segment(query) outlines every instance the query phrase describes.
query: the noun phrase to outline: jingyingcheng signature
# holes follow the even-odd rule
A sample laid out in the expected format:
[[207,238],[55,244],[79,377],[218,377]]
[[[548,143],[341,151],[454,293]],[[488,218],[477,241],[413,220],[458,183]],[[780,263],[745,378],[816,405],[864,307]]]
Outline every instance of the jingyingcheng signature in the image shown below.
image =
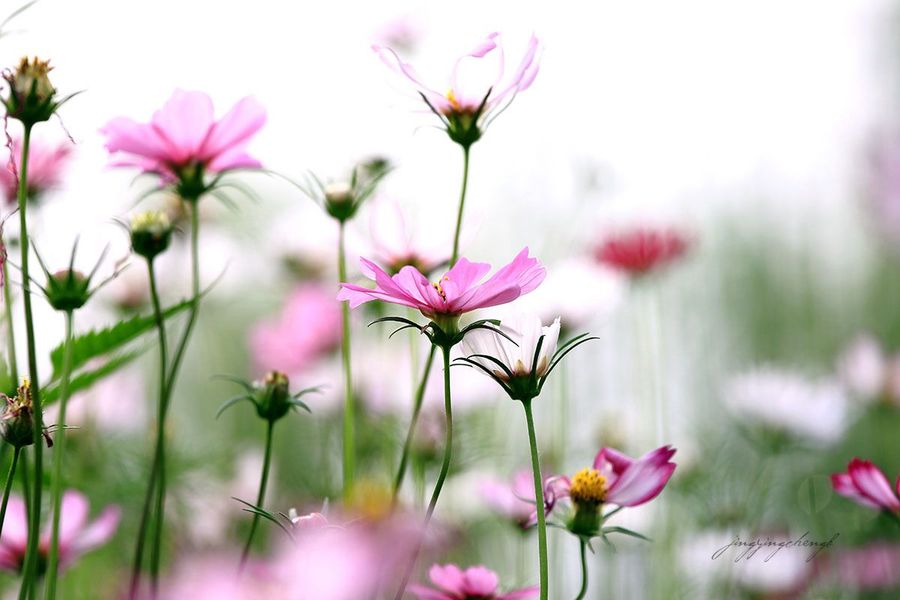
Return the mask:
[[742,540],[737,534],[732,541],[712,554],[711,559],[716,560],[723,556],[730,547],[739,550],[733,562],[737,563],[742,560],[751,560],[761,549],[764,556],[763,562],[768,562],[779,552],[786,548],[809,548],[813,549],[805,561],[811,562],[820,552],[832,546],[840,534],[836,533],[826,541],[815,541],[808,538],[809,532],[805,532],[795,539],[776,538],[768,535],[765,539],[758,537],[752,540]]

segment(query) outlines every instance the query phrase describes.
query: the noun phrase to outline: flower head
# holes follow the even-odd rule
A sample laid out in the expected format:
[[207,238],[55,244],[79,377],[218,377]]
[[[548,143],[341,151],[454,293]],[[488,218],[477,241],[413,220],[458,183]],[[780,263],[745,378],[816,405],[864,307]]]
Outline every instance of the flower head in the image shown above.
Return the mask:
[[682,256],[687,251],[689,244],[686,236],[673,229],[657,229],[643,227],[612,235],[602,240],[595,250],[595,258],[600,263],[635,276],[649,273],[673,262]]
[[73,96],[61,98],[57,96],[56,91],[49,78],[49,73],[52,69],[48,62],[35,57],[31,59],[23,57],[15,69],[11,71],[5,71],[2,76],[7,83],[8,91],[7,97],[2,99],[8,116],[21,121],[26,127],[30,127],[37,123],[49,120],[59,107]]
[[831,479],[833,489],[839,494],[851,499],[859,504],[867,507],[900,515],[900,475],[897,480],[896,485],[892,487],[885,474],[871,462],[855,458],[848,464],[847,472],[832,474]]
[[500,41],[499,33],[494,32],[469,52],[456,60],[444,93],[425,84],[410,64],[404,62],[393,49],[373,44],[373,49],[385,64],[411,82],[428,106],[442,122],[452,140],[467,148],[479,139],[494,115],[511,102],[517,93],[525,90],[533,83],[539,68],[537,57],[539,43],[535,36],[531,37],[522,60],[509,77],[505,77],[504,53]]
[[149,123],[138,123],[127,117],[118,117],[107,123],[101,131],[107,138],[106,148],[113,156],[115,166],[137,167],[143,172],[159,175],[165,184],[175,183],[176,190],[183,199],[196,200],[211,187],[205,176],[242,168],[258,168],[261,164],[247,153],[246,148],[251,138],[264,125],[266,118],[265,110],[255,99],[248,97],[241,100],[226,114],[218,120],[214,119],[213,104],[209,96],[201,92],[176,90],[164,106],[153,115]]
[[151,260],[164,251],[169,246],[174,229],[166,213],[161,211],[148,211],[137,214],[132,219],[129,227],[132,251],[146,259]]
[[539,588],[535,586],[505,593],[499,593],[499,579],[496,573],[483,566],[470,567],[464,570],[453,564],[441,565],[434,564],[429,571],[429,577],[436,589],[419,585],[411,585],[408,590],[420,600],[522,600],[536,597],[539,592]]
[[93,288],[90,287],[93,279],[104,259],[107,251],[103,251],[92,270],[86,275],[80,271],[76,270],[74,266],[78,244],[76,240],[72,250],[68,267],[51,273],[47,268],[39,253],[35,250],[35,254],[45,275],[47,282],[41,289],[51,306],[58,311],[70,312],[83,307],[92,296],[102,287],[119,275],[125,265],[117,264],[113,274]]
[[[72,144],[68,142],[49,144],[32,139],[29,146],[28,174],[26,195],[29,200],[37,200],[46,192],[58,186],[62,179],[63,172],[72,152]],[[22,148],[21,138],[14,137],[9,149],[3,147],[0,152],[0,193],[7,204],[14,204],[17,200],[19,180],[18,175],[20,167]]]
[[390,162],[385,158],[376,156],[354,166],[348,179],[324,182],[310,172],[305,183],[297,185],[305,195],[319,204],[328,215],[340,222],[345,222],[353,218],[361,206],[375,193],[380,182],[392,169]]
[[300,398],[308,394],[318,391],[318,388],[307,388],[293,394],[289,393],[290,383],[288,378],[285,374],[275,371],[270,371],[261,380],[251,383],[245,382],[239,379],[225,378],[241,386],[245,392],[229,399],[218,410],[217,417],[230,407],[242,401],[248,401],[253,404],[259,417],[272,423],[282,418],[292,409],[301,409],[311,412],[308,406]]
[[20,448],[34,443],[33,403],[32,399],[30,381],[26,378],[17,389],[16,395],[12,397],[0,393],[0,398],[5,399],[6,403],[2,418],[2,438],[13,447]]
[[362,258],[361,263],[363,273],[377,284],[374,289],[343,282],[337,299],[349,301],[352,309],[374,299],[417,309],[426,317],[434,319],[439,316],[454,317],[479,309],[505,304],[536,288],[545,277],[545,270],[538,260],[529,256],[526,247],[507,265],[500,269],[486,281],[482,281],[490,269],[490,265],[485,263],[473,263],[464,258],[459,259],[453,267],[436,282],[431,282],[413,266],[403,267],[398,274],[391,276],[373,262]]
[[[63,493],[61,506],[59,552],[61,568],[66,568],[82,555],[106,543],[113,535],[117,529],[121,514],[119,507],[112,505],[105,508],[97,519],[88,524],[89,504],[87,498],[82,494],[72,489]],[[0,538],[0,568],[16,572],[20,570],[24,561],[28,538],[28,530],[25,505],[20,497],[13,495],[9,500],[4,526]],[[51,528],[49,524],[42,529],[43,533],[39,543],[39,552],[42,559],[46,559],[49,549]],[[46,560],[39,560],[40,568],[46,568]]]

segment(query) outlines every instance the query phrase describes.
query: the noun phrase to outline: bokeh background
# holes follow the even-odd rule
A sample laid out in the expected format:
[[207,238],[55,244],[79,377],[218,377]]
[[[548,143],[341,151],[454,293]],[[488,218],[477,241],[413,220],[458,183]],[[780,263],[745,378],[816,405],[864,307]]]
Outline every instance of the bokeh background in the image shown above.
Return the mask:
[[[273,172],[300,180],[308,171],[339,181],[359,159],[385,155],[396,167],[351,226],[351,265],[394,233],[392,215],[401,206],[418,246],[448,254],[461,169],[461,155],[369,50],[373,42],[405,45],[403,54],[438,82],[457,56],[490,31],[502,31],[511,64],[534,31],[544,45],[539,76],[473,149],[463,254],[502,265],[526,244],[549,268],[548,290],[509,308],[561,314],[571,332],[590,331],[601,339],[576,351],[535,406],[547,470],[572,474],[607,444],[637,456],[665,442],[678,447],[676,475],[658,502],[622,514],[622,523],[655,538],[654,544],[622,540],[616,553],[600,546],[592,559],[592,598],[894,598],[898,592],[900,533],[888,522],[832,493],[827,479],[855,456],[872,459],[892,478],[900,471],[900,386],[859,384],[882,351],[884,381],[891,379],[891,354],[900,347],[900,181],[896,2],[885,0],[808,1],[468,2],[427,6],[413,2],[291,4],[280,2],[69,2],[42,0],[14,21],[15,33],[0,40],[0,64],[11,65],[25,53],[52,59],[57,89],[83,92],[37,132],[40,140],[74,140],[74,154],[63,183],[33,212],[35,240],[47,263],[63,265],[75,236],[81,236],[79,263],[87,268],[107,243],[115,259],[128,253],[127,235],[112,221],[134,212],[144,184],[127,171],[110,169],[99,128],[115,115],[145,120],[178,88],[203,90],[213,97],[219,114],[250,93],[267,107],[268,121],[251,150]],[[264,428],[241,406],[214,420],[215,408],[233,392],[211,375],[259,376],[249,337],[256,323],[275,318],[297,286],[335,282],[336,225],[314,204],[278,175],[245,175],[256,199],[238,198],[237,212],[211,201],[204,204],[203,270],[206,281],[222,278],[206,302],[175,397],[170,437],[174,458],[167,556],[171,563],[235,546],[250,521],[230,496],[255,497]],[[73,418],[85,433],[72,436],[70,481],[97,507],[120,503],[126,515],[114,540],[65,575],[65,598],[111,597],[125,578],[153,437],[153,351],[73,403]],[[535,542],[494,515],[480,494],[484,480],[506,479],[529,462],[522,411],[486,381],[455,373],[461,397],[457,459],[437,516],[454,533],[452,545],[432,560],[488,565],[510,586],[535,582]],[[374,487],[390,483],[411,405],[412,365],[420,365],[423,340],[364,327],[374,312],[354,314],[363,473]],[[331,355],[290,373],[298,381],[330,386],[310,403],[315,414],[293,417],[280,426],[269,504],[280,509],[316,510],[340,491],[339,362]],[[648,226],[673,227],[691,240],[685,257],[637,281],[594,262],[594,248],[614,232]],[[736,564],[710,556],[736,535],[797,536],[806,532],[815,540],[841,534],[827,561],[810,561],[798,550]],[[146,308],[146,282],[137,263],[78,314],[79,332]],[[578,585],[577,542],[556,530],[550,532],[552,598],[574,597]],[[172,302],[188,293],[188,245],[181,239],[163,264],[164,295]],[[835,566],[843,554],[874,549],[893,577],[861,582]],[[62,339],[62,317],[41,306],[38,328],[43,357]],[[439,466],[426,429],[415,468],[428,491]],[[409,484],[404,498],[414,506],[424,492]]]

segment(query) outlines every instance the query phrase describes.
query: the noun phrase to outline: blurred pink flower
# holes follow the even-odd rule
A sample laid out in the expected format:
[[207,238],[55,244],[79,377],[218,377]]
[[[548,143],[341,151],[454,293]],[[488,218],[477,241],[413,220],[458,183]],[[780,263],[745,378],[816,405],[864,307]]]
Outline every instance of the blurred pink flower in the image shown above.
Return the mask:
[[[29,199],[36,199],[45,192],[56,187],[61,183],[63,174],[72,152],[72,144],[67,141],[51,145],[32,138],[29,150],[27,195]],[[22,151],[20,137],[15,137],[11,144],[12,157],[9,148],[4,146],[0,152],[0,191],[6,204],[15,204],[17,200],[19,171]]]
[[675,229],[640,227],[635,229],[611,235],[602,240],[595,249],[595,258],[600,263],[632,275],[642,275],[667,265],[682,257],[689,247],[688,239]]
[[205,93],[178,89],[160,110],[154,113],[149,123],[138,123],[128,117],[118,117],[108,122],[100,131],[107,137],[106,147],[113,157],[113,166],[137,167],[145,172],[158,174],[167,182],[196,177],[198,168],[201,173],[216,173],[239,168],[255,168],[261,165],[245,151],[250,139],[265,123],[266,115],[264,108],[252,97],[243,98],[222,118],[215,120],[212,99]]
[[875,542],[860,547],[842,548],[821,558],[817,565],[817,574],[821,578],[838,583],[842,588],[857,591],[889,590],[900,586],[900,571],[897,567],[900,563],[900,543]]
[[441,92],[425,84],[410,64],[404,62],[394,50],[377,44],[372,47],[384,63],[393,70],[410,81],[427,104],[441,119],[453,140],[466,146],[478,140],[492,113],[498,115],[501,109],[509,104],[518,92],[526,90],[533,83],[539,68],[537,57],[539,44],[537,38],[532,35],[520,64],[509,78],[505,77],[505,61],[499,33],[494,32],[469,52],[457,60],[450,75],[448,86],[441,86],[446,92]]
[[[398,202],[380,199],[370,204],[369,214],[370,218],[369,231],[377,261],[385,266],[390,274],[396,274],[405,266],[412,266],[422,273],[427,275],[448,261],[449,257],[441,252],[440,248],[444,248],[449,244],[444,240],[436,240],[440,235],[428,233],[417,239],[416,232],[423,234],[419,227],[414,227],[408,222],[408,218]],[[427,246],[419,241],[423,238],[431,240]]]
[[[84,495],[76,491],[68,490],[63,494],[61,508],[60,531],[60,568],[66,568],[82,555],[106,543],[113,535],[117,529],[121,514],[119,507],[114,505],[106,507],[97,519],[88,524],[89,503]],[[24,561],[28,537],[28,528],[24,501],[19,496],[13,495],[9,499],[0,544],[0,568],[18,572]],[[39,545],[40,555],[45,559],[49,551],[51,528],[49,523],[43,527]]]
[[568,497],[576,501],[583,497],[589,497],[591,501],[630,507],[641,505],[655,498],[662,490],[673,474],[677,464],[670,461],[676,450],[670,446],[663,446],[648,453],[638,459],[634,459],[612,448],[604,448],[596,455],[592,469],[584,469],[571,478],[564,476],[549,479],[545,487],[545,503],[549,505],[548,512],[556,501]]
[[467,312],[508,303],[536,288],[544,278],[546,272],[538,260],[528,256],[528,248],[524,248],[510,263],[499,270],[485,282],[481,282],[491,267],[485,263],[473,263],[462,257],[437,283],[432,283],[414,267],[408,266],[392,277],[371,261],[361,258],[362,272],[376,283],[376,288],[372,289],[344,282],[337,299],[350,301],[351,309],[374,299],[417,309],[428,318],[433,318],[437,315],[458,316]]
[[385,45],[408,52],[414,51],[422,38],[423,32],[421,25],[415,21],[409,16],[401,16],[386,22],[377,29],[374,36],[376,41],[380,44]]
[[283,584],[272,577],[271,569],[264,563],[250,560],[239,575],[234,566],[238,563],[238,556],[222,555],[185,557],[175,562],[173,573],[163,585],[159,596],[161,600],[183,600],[187,598],[208,598],[218,600],[272,600],[287,599]]
[[264,321],[254,326],[250,334],[250,345],[256,369],[261,373],[273,370],[293,374],[305,368],[323,355],[337,347],[341,334],[340,310],[331,293],[321,286],[313,284],[303,284],[290,295],[281,313],[276,319]]
[[533,476],[530,469],[522,469],[515,473],[511,483],[494,479],[484,480],[480,487],[481,496],[491,509],[503,517],[510,520],[521,529],[526,529],[534,525],[536,520]]
[[420,600],[519,600],[536,597],[539,593],[539,588],[534,586],[502,594],[498,592],[499,584],[499,579],[496,573],[483,566],[470,567],[464,570],[453,564],[441,565],[434,564],[429,571],[429,578],[438,589],[429,588],[421,585],[411,585],[408,590]]
[[900,516],[900,475],[893,489],[885,474],[871,463],[854,457],[850,462],[846,473],[836,473],[831,476],[832,486],[837,493],[851,499],[861,505],[878,510],[884,510]]

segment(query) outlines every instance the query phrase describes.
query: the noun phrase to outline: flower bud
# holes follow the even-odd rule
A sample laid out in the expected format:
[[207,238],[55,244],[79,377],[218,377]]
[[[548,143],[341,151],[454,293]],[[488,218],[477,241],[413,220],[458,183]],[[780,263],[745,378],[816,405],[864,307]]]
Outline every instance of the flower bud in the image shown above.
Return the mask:
[[171,241],[173,227],[167,215],[160,211],[148,211],[136,215],[132,218],[130,232],[131,243],[133,251],[147,260],[151,260],[167,249]]
[[82,307],[87,301],[92,293],[89,291],[90,279],[80,272],[75,270],[65,269],[49,275],[45,292],[48,301],[53,308],[60,311],[72,311]]
[[273,422],[285,416],[291,407],[291,396],[289,390],[289,380],[286,375],[277,371],[271,371],[266,375],[257,389],[255,396],[255,402],[258,414],[261,418]]
[[329,215],[340,221],[345,221],[352,217],[355,212],[357,207],[353,188],[348,182],[335,182],[326,185],[324,191],[325,207]]
[[4,394],[0,394],[6,402],[6,407],[2,417],[2,429],[2,436],[5,441],[17,449],[34,443],[34,431],[33,410],[30,383],[26,378],[18,389],[15,397],[9,397]]
[[14,72],[6,72],[3,76],[9,87],[9,96],[3,100],[9,116],[19,120],[27,126],[49,120],[61,103],[56,100],[56,91],[49,79],[49,73],[52,69],[47,61],[43,61],[35,57],[30,60],[23,56]]

